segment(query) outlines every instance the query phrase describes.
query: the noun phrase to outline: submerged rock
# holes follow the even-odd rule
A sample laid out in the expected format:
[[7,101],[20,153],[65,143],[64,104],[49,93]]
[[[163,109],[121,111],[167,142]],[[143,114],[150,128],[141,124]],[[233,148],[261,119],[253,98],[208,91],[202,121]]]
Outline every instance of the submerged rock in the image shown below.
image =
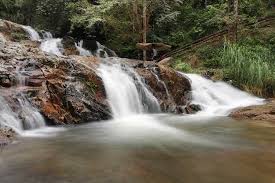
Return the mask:
[[275,99],[269,99],[266,104],[262,105],[245,107],[246,108],[241,108],[237,109],[233,112],[232,112],[230,116],[237,119],[248,119],[260,121],[264,121],[275,122]]

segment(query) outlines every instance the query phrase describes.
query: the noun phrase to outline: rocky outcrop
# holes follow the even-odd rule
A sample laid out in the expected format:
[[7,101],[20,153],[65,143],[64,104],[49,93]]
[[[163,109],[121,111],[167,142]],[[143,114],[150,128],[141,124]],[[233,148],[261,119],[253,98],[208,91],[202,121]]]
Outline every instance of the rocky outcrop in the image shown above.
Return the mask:
[[269,99],[266,104],[262,105],[245,107],[246,108],[241,108],[237,109],[233,112],[232,112],[230,116],[237,119],[248,119],[260,121],[264,121],[275,122],[275,99]]
[[175,113],[193,113],[189,105],[191,100],[190,96],[191,86],[189,80],[170,68],[162,65],[152,65],[151,67],[145,68],[136,68],[136,70],[145,80],[146,84],[150,87],[151,91],[158,99],[161,106],[162,111],[170,112]]
[[[19,26],[10,22],[0,21],[0,31],[4,36],[5,41],[2,48],[0,46],[0,93],[7,98],[15,98],[20,93],[27,97],[31,104],[37,108],[45,117],[49,123],[54,125],[65,124],[77,124],[86,122],[103,120],[111,118],[110,109],[107,102],[104,86],[101,79],[96,72],[97,68],[100,63],[100,59],[91,56],[85,57],[68,54],[70,56],[63,56],[59,57],[45,54],[39,49],[40,43],[27,40],[27,36],[22,37],[19,41],[10,37],[12,31],[17,31],[24,34]],[[194,111],[190,105],[190,92],[191,88],[190,83],[186,78],[167,66],[160,64],[159,65],[153,62],[144,62],[136,60],[121,59],[121,62],[134,68],[143,78],[144,82],[159,101],[163,112],[182,113],[191,113]],[[67,37],[66,44],[73,46],[73,40]]]
[[13,41],[18,41],[23,40],[28,38],[28,36],[26,32],[24,30],[21,25],[8,21],[0,19],[0,33],[3,35],[0,35],[0,41],[1,43],[1,39]]

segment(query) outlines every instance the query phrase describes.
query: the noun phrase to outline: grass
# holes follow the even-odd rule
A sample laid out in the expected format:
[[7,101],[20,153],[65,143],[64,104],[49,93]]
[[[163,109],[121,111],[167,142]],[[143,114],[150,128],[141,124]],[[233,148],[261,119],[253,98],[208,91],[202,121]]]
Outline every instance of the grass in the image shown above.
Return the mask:
[[234,85],[251,92],[257,95],[264,96],[275,96],[275,57],[269,49],[262,46],[253,46],[255,45],[247,46],[227,43],[224,48],[224,50],[221,58],[221,62],[224,71],[224,75],[233,81]]

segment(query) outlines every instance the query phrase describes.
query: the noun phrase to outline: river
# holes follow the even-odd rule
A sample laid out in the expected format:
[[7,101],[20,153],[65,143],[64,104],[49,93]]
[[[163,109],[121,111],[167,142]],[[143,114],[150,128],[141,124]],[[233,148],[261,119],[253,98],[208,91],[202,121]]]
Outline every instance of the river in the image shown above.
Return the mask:
[[112,182],[117,183],[127,182],[138,183],[142,182],[159,183],[181,182],[188,183],[196,183],[200,182],[207,183],[270,183],[275,182],[274,170],[275,164],[275,135],[274,126],[261,122],[238,121],[225,117],[182,117],[162,114],[164,115],[140,115],[98,123],[94,123],[76,127],[62,128],[58,131],[50,130],[47,137],[41,136],[41,132],[37,133],[31,133],[26,137],[20,137],[17,142],[2,151],[0,155],[0,171],[1,183],[15,183],[19,182],[36,183],[42,182],[61,183],[94,183]]

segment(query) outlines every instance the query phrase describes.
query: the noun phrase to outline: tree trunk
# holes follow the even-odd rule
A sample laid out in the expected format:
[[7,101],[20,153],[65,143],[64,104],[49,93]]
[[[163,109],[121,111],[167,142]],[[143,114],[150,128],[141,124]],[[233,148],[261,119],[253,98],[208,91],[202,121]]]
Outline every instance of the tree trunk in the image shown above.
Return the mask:
[[234,0],[234,14],[235,28],[235,39],[234,37],[235,41],[236,43],[238,39],[238,28],[239,14],[239,0]]
[[[143,43],[147,43],[147,4],[146,0],[144,0],[142,1],[143,7]],[[143,60],[146,61],[147,59],[147,54],[146,50],[143,50]]]

